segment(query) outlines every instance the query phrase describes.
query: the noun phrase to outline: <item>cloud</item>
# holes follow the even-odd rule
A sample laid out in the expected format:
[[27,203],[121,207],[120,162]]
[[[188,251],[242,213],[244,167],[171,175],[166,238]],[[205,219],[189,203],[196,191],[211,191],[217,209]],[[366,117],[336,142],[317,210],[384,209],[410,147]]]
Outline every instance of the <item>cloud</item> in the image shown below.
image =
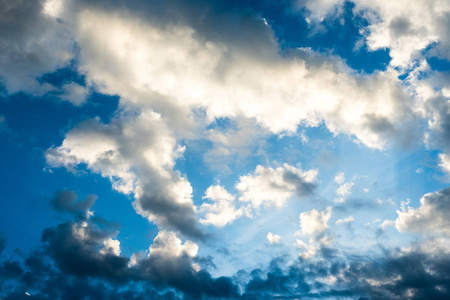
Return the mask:
[[70,102],[74,105],[76,106],[80,106],[86,102],[86,99],[89,93],[89,91],[86,87],[79,85],[75,83],[71,83],[67,84],[64,84],[61,88],[63,92],[63,93],[60,97],[62,100]]
[[254,208],[258,208],[262,205],[267,206],[274,205],[278,207],[282,206],[284,202],[294,195],[301,197],[311,194],[316,187],[316,179],[318,171],[314,169],[306,171],[303,171],[300,166],[296,167],[286,164],[275,169],[269,167],[257,166],[255,170],[254,174],[250,174],[240,177],[239,181],[236,185],[236,189],[241,193],[239,200],[245,202],[250,202]]
[[342,184],[341,184],[337,190],[336,191],[337,195],[340,196],[338,199],[335,199],[335,202],[341,203],[346,201],[347,197],[351,194],[351,188],[353,187],[354,183],[355,182],[347,182]]
[[236,209],[233,203],[235,197],[226,191],[224,187],[219,185],[215,185],[209,187],[206,191],[202,199],[209,199],[213,201],[213,203],[204,203],[199,207],[199,211],[206,213],[205,217],[200,219],[199,222],[206,225],[213,225],[218,227],[222,227],[233,222],[233,221],[242,216],[244,212],[243,208]]
[[89,217],[90,213],[89,209],[93,206],[98,197],[95,195],[88,195],[85,200],[78,200],[78,195],[73,191],[69,191],[63,190],[55,193],[55,195],[50,202],[53,208],[59,211],[64,212],[68,212],[72,213],[80,219],[84,219]]
[[329,227],[327,222],[330,220],[332,211],[331,207],[327,207],[326,211],[318,211],[314,209],[310,211],[301,213],[300,216],[300,231],[295,233],[297,235],[301,235],[305,237],[309,237],[309,243],[307,244],[302,240],[296,240],[295,246],[300,249],[305,250],[298,255],[304,259],[309,259],[315,256],[319,250],[323,249],[323,248],[331,243],[332,239],[331,237],[326,235]]
[[98,119],[91,119],[83,122],[68,132],[61,146],[48,149],[46,153],[47,163],[52,167],[65,167],[70,170],[76,170],[79,165],[85,164],[91,170],[109,179],[116,190],[125,194],[133,193],[135,197],[134,207],[138,213],[155,222],[162,228],[176,229],[184,234],[199,237],[204,237],[198,225],[196,211],[192,201],[192,188],[187,179],[172,169],[176,160],[184,148],[177,146],[175,139],[165,125],[160,115],[152,111],[141,112],[137,117],[129,116],[114,119],[108,124],[104,124]]
[[[218,298],[245,299],[280,298],[317,298],[400,299],[445,299],[449,297],[449,291],[445,280],[450,276],[448,255],[439,252],[431,253],[424,252],[418,247],[412,247],[407,251],[384,251],[380,254],[343,256],[341,251],[326,248],[316,249],[320,259],[311,260],[302,258],[292,261],[286,257],[274,259],[268,266],[248,272],[242,270],[232,277],[212,278],[210,274],[194,263],[198,248],[192,241],[182,242],[174,232],[160,231],[149,248],[149,254],[140,258],[133,264],[129,264],[130,259],[121,254],[102,251],[106,245],[118,246],[112,237],[117,234],[104,222],[98,222],[92,218],[86,221],[68,222],[44,230],[42,237],[43,244],[26,255],[8,259],[2,256],[0,260],[0,295],[5,299],[19,299],[27,292],[33,297],[40,299],[55,299],[59,297],[68,297],[99,299],[185,299]],[[238,283],[243,285],[242,295],[238,290]]]
[[353,216],[349,216],[349,217],[342,219],[338,219],[336,222],[336,224],[343,224],[350,223],[354,221],[354,217]]
[[1,25],[0,36],[0,76],[8,93],[15,93],[22,91],[33,94],[41,95],[53,89],[51,85],[39,82],[37,78],[48,72],[52,72],[67,65],[74,56],[74,42],[64,22],[58,22],[56,18],[51,17],[42,13],[42,1],[15,1],[7,0],[0,3],[0,21]]
[[104,247],[99,250],[100,254],[106,255],[107,253],[112,254],[116,256],[120,256],[121,251],[120,248],[120,243],[118,240],[110,238],[107,238],[109,239],[103,241]]
[[340,172],[336,174],[335,177],[335,182],[339,184],[340,184],[344,183],[345,179],[345,174],[342,172]]
[[277,244],[281,242],[281,236],[278,235],[271,232],[268,232],[267,235],[267,241],[272,245]]
[[0,260],[0,296],[8,300],[29,291],[31,296],[41,299],[68,297],[99,299],[144,299],[151,297],[157,299],[195,299],[211,297],[236,298],[238,294],[237,287],[230,278],[222,277],[214,278],[193,261],[197,256],[198,246],[187,239],[183,244],[173,231],[160,231],[149,248],[148,255],[136,254],[131,259],[120,253],[120,241],[115,238],[118,233],[111,224],[100,217],[83,220],[69,221],[44,230],[42,234],[42,244],[28,255],[23,255],[23,261]]
[[[389,49],[389,53],[392,59],[390,64],[398,67],[407,68],[412,66],[414,59],[421,55],[420,51],[431,45],[435,48],[435,52],[444,57],[450,58],[448,32],[448,19],[447,17],[450,12],[450,6],[447,2],[438,0],[429,1],[425,0],[416,1],[413,6],[407,1],[397,1],[393,2],[382,0],[371,1],[367,0],[354,0],[355,6],[354,10],[364,16],[368,23],[367,27],[362,29],[361,31],[370,50]],[[313,21],[318,22],[322,21],[324,16],[339,13],[345,1],[337,0],[325,1],[299,1],[299,4],[304,4],[311,12]]]
[[[217,17],[213,23],[224,23],[221,28],[215,28],[223,35],[211,34],[211,30],[199,25],[187,15],[178,22],[169,23],[158,17],[146,19],[134,11],[103,11],[99,8],[84,9],[80,7],[75,37],[80,47],[80,68],[90,83],[97,85],[101,93],[122,95],[121,104],[145,106],[150,105],[161,114],[172,116],[169,127],[185,132],[186,124],[193,126],[189,121],[191,108],[203,107],[209,123],[220,117],[243,117],[254,120],[272,133],[295,133],[298,125],[316,126],[323,122],[331,132],[352,135],[368,147],[381,149],[385,147],[387,138],[409,143],[415,134],[414,116],[408,104],[409,98],[400,86],[396,75],[392,72],[377,73],[370,76],[360,76],[347,69],[339,59],[319,55],[307,49],[301,49],[286,57],[281,57],[271,29],[254,16],[244,16],[234,13],[237,21],[242,30],[229,32],[230,28],[225,18]],[[253,34],[252,43],[236,43],[248,39]],[[172,9],[177,10],[177,4],[172,3]],[[132,43],[134,47],[127,47]]]
[[331,217],[331,209],[330,207],[325,211],[318,211],[314,209],[308,212],[304,212],[300,214],[300,220],[301,234],[306,235],[312,235],[317,236],[322,234],[329,228],[328,223]]
[[396,228],[401,232],[414,232],[432,236],[437,234],[438,235],[450,236],[450,231],[449,226],[448,215],[450,212],[450,187],[433,193],[425,194],[420,200],[421,206],[415,209],[411,207],[397,212],[398,216],[395,222]]
[[357,256],[347,260],[335,256],[324,260],[308,260],[300,259],[289,264],[281,259],[274,259],[267,269],[255,269],[250,274],[250,281],[245,285],[244,299],[282,298],[323,299],[371,299],[375,300],[388,299],[398,300],[403,299],[417,300],[434,299],[445,299],[450,296],[447,284],[441,280],[442,276],[448,278],[449,274],[448,270],[449,262],[448,257],[442,255],[434,258],[419,252],[404,254],[390,252],[380,256],[371,257]]
[[449,174],[450,174],[450,156],[449,156],[445,154],[440,154],[439,157],[440,161],[439,165],[442,169],[445,172]]

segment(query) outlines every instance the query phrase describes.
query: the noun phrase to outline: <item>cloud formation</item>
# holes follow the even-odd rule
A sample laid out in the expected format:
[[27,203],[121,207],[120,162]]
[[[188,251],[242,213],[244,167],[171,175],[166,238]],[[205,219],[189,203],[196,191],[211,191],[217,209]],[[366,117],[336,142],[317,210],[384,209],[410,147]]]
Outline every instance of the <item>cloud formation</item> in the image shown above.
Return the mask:
[[407,207],[409,208],[399,211],[397,211],[398,217],[395,222],[396,228],[401,232],[415,232],[430,235],[436,235],[434,234],[450,236],[450,233],[448,216],[450,212],[450,187],[433,193],[429,193],[423,196],[420,200],[421,206],[418,208]]
[[239,181],[236,185],[236,189],[241,193],[239,200],[245,202],[250,202],[253,208],[258,208],[263,205],[268,206],[272,205],[280,207],[287,200],[294,195],[301,197],[312,193],[316,186],[316,179],[318,171],[314,169],[313,170],[303,171],[300,166],[296,167],[286,164],[281,167],[273,168],[270,167],[266,168],[260,165],[256,167],[254,174],[250,174],[240,177]]

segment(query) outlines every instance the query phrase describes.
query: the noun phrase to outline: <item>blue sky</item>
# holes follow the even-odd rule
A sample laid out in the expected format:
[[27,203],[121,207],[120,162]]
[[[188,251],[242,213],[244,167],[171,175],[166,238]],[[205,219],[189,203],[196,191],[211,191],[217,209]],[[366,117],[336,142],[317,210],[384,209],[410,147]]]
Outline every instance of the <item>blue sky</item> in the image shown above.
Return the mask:
[[0,299],[426,299],[449,299],[449,281],[450,149],[450,4],[445,0],[395,1],[378,0],[218,1],[118,1],[26,0],[0,3],[0,169]]

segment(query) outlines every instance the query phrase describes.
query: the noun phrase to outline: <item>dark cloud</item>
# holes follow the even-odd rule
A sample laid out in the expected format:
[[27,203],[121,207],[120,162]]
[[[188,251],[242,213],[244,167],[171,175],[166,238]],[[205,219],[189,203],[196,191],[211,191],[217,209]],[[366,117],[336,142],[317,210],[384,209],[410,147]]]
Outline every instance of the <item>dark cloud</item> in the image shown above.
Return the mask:
[[[42,235],[43,244],[24,258],[16,260],[4,259],[0,264],[0,296],[4,299],[215,299],[292,299],[296,298],[307,299],[450,299],[450,258],[444,255],[435,255],[414,251],[409,252],[385,251],[383,255],[363,256],[343,256],[338,250],[330,248],[321,249],[317,258],[309,260],[299,259],[291,263],[287,257],[274,259],[266,269],[256,269],[251,272],[240,271],[233,277],[225,277],[213,278],[205,269],[196,271],[191,263],[198,262],[204,265],[214,266],[211,258],[197,258],[187,252],[172,254],[173,240],[155,239],[150,255],[131,265],[128,257],[108,252],[101,252],[105,240],[115,236],[117,232],[113,230],[104,222],[98,222],[94,219],[85,219],[78,222],[67,222],[45,230]],[[167,236],[177,238],[171,232]],[[241,294],[238,287],[243,287]],[[166,250],[165,244],[170,245]]]
[[[45,229],[42,234],[42,245],[23,259],[15,260],[6,259],[0,262],[0,298],[5,299],[171,299],[235,298],[239,296],[238,289],[231,279],[226,277],[214,278],[205,270],[195,270],[193,265],[195,256],[184,251],[180,256],[177,251],[171,253],[173,240],[165,241],[162,236],[152,244],[160,251],[153,251],[149,257],[141,258],[135,265],[130,265],[130,259],[113,251],[107,251],[105,242],[118,235],[115,227],[101,218],[78,218],[78,213],[90,208],[94,200],[76,201],[77,195],[73,192],[58,192],[53,200],[53,206],[59,210],[63,209],[75,213],[76,222],[66,222],[54,227]],[[211,258],[200,258],[195,260],[212,263]],[[172,232],[169,237],[177,238]],[[0,244],[4,245],[3,238]],[[26,295],[27,291],[31,296]]]
[[93,206],[98,197],[95,195],[88,195],[85,200],[78,200],[77,194],[73,191],[68,191],[65,190],[56,192],[54,197],[52,198],[50,202],[53,208],[59,211],[65,212],[69,212],[75,214],[78,218],[83,218],[87,217],[88,210]]
[[68,64],[73,55],[74,42],[69,36],[63,24],[59,22],[54,18],[46,16],[43,12],[43,1],[23,0],[19,1],[13,0],[2,0],[0,3],[0,77],[8,92],[12,93],[20,91],[42,94],[52,89],[51,85],[41,84],[35,79],[48,72],[51,72]]
[[[299,260],[295,263],[283,268],[277,263],[272,263],[268,271],[264,272],[258,269],[252,272],[252,277],[246,286],[243,299],[292,299],[296,298],[307,299],[415,299],[448,299],[450,295],[450,271],[448,267],[450,262],[449,258],[443,255],[439,257],[432,257],[426,254],[412,252],[407,254],[393,253],[388,253],[383,257],[350,257],[346,259],[337,257],[318,260]],[[334,282],[330,283],[330,277]]]
[[2,253],[6,246],[6,239],[4,235],[4,233],[0,232],[0,257]]
[[139,199],[140,205],[145,211],[148,211],[157,216],[159,225],[165,228],[178,230],[185,235],[199,239],[203,239],[207,236],[199,226],[196,213],[193,207],[190,203],[178,203],[174,201],[170,201],[165,197],[160,197],[160,195],[145,195]]
[[301,197],[309,195],[313,193],[317,187],[317,183],[313,181],[313,182],[305,180],[305,178],[301,176],[296,172],[295,172],[290,169],[285,169],[282,175],[285,182],[292,184],[295,186],[295,191],[297,195]]

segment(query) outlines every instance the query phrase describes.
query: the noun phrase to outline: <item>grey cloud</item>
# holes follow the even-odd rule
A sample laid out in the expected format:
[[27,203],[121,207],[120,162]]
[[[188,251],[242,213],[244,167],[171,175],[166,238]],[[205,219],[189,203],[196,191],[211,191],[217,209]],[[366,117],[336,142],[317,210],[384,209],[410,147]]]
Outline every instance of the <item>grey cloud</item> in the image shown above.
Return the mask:
[[402,232],[413,232],[422,233],[431,236],[444,234],[442,235],[450,236],[449,220],[448,217],[450,214],[450,186],[448,188],[424,195],[420,200],[421,206],[416,209],[410,207],[401,211],[397,211],[398,217],[395,223],[398,230]]
[[[378,257],[349,256],[347,260],[337,256],[321,260],[310,261],[306,260],[300,260],[287,266],[275,260],[266,271],[256,269],[252,273],[252,278],[247,284],[242,299],[291,299],[295,298],[308,299],[370,299],[374,300],[389,299],[447,299],[450,295],[448,280],[450,276],[448,267],[450,262],[448,258],[443,256],[433,258],[421,253],[398,254],[386,252],[384,256]],[[326,283],[325,279],[334,276],[337,280],[332,284]]]
[[[158,252],[152,252],[148,258],[143,258],[135,265],[129,266],[130,260],[127,256],[99,252],[103,241],[118,234],[108,224],[98,219],[91,218],[74,222],[67,222],[54,227],[45,229],[42,234],[42,245],[22,260],[4,260],[0,262],[0,296],[4,299],[21,299],[25,297],[25,292],[29,292],[32,298],[37,299],[207,299],[216,297],[221,298],[238,298],[238,288],[230,278],[222,277],[214,278],[205,270],[196,271],[193,267],[193,257],[187,253],[180,255],[170,255],[170,249],[159,248]],[[161,247],[165,246],[155,239],[154,246]]]
[[156,216],[158,220],[158,224],[164,228],[179,230],[179,231],[188,236],[203,239],[207,236],[199,226],[197,215],[192,205],[188,203],[177,203],[154,193],[154,188],[150,187],[146,187],[145,189],[147,192],[139,200],[139,205],[144,211],[148,211]]
[[55,193],[55,196],[51,199],[50,204],[51,202],[52,207],[59,211],[64,212],[68,212],[72,213],[76,215],[80,218],[86,218],[88,210],[93,206],[98,197],[95,195],[88,195],[85,200],[78,200],[78,195],[73,191],[69,191],[63,190]]
[[23,91],[35,94],[42,94],[52,89],[51,85],[45,84],[40,84],[36,79],[46,73],[51,72],[68,64],[73,55],[73,51],[74,43],[67,32],[64,24],[51,17],[47,16],[42,13],[43,9],[43,1],[23,0],[18,1],[14,0],[4,0],[0,2],[0,76],[9,93],[14,93],[19,91]]
[[[343,256],[338,250],[325,248],[319,251],[323,259],[305,260],[300,258],[292,262],[286,257],[274,259],[267,268],[256,269],[250,272],[241,270],[233,277],[212,278],[206,270],[194,271],[192,267],[192,257],[185,255],[171,257],[161,252],[143,259],[135,266],[127,267],[129,260],[126,256],[100,255],[98,249],[100,241],[111,235],[111,231],[101,229],[91,220],[85,227],[89,232],[84,239],[76,235],[72,229],[76,223],[68,222],[43,231],[43,246],[32,252],[22,261],[3,260],[0,264],[0,296],[4,299],[27,299],[24,292],[30,292],[32,299],[231,299],[371,299],[376,300],[387,299],[400,300],[449,299],[450,261],[446,255],[431,255],[416,251],[405,253],[394,251],[388,251],[370,256],[354,255]],[[239,293],[237,285],[243,286],[243,294]]]
[[47,162],[54,167],[65,167],[71,170],[75,169],[81,164],[86,163],[88,168],[111,180],[114,188],[123,193],[135,193],[134,206],[138,213],[157,223],[161,228],[174,229],[188,236],[199,238],[206,238],[198,224],[196,212],[191,199],[192,189],[187,179],[173,169],[174,161],[177,157],[176,148],[176,140],[168,130],[163,120],[154,111],[147,111],[135,116],[124,116],[114,119],[108,124],[104,124],[97,119],[88,120],[69,131],[63,144],[57,148],[50,148],[46,154]]

